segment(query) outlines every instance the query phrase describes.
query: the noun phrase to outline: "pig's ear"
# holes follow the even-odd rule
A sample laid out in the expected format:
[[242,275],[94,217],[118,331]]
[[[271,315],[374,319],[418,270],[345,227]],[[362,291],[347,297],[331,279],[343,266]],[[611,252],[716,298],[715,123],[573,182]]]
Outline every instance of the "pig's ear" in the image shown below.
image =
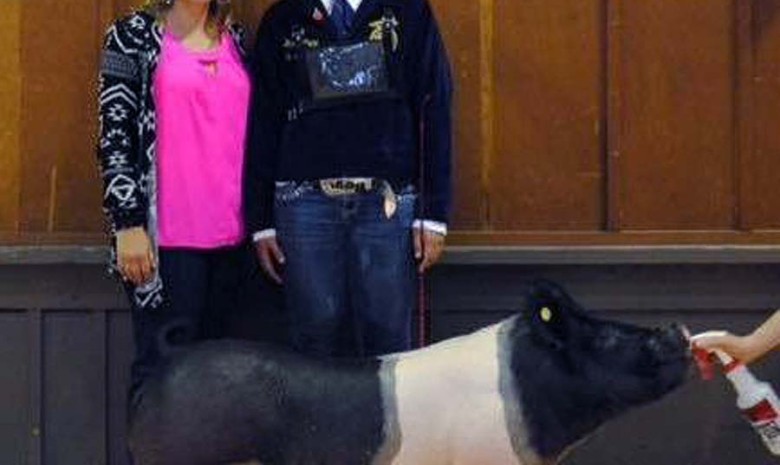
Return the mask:
[[557,349],[561,349],[567,344],[569,337],[569,329],[568,320],[570,316],[572,301],[561,287],[549,281],[535,281],[528,292],[526,313],[533,335],[538,341]]

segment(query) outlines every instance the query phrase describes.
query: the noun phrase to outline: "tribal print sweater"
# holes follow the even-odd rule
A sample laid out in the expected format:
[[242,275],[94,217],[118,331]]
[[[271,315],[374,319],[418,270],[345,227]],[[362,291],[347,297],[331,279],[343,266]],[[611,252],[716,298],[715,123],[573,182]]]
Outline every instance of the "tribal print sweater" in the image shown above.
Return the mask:
[[[103,204],[112,237],[110,271],[116,275],[116,260],[115,231],[135,227],[144,227],[152,241],[156,245],[156,155],[155,151],[156,133],[156,116],[152,85],[162,45],[162,26],[151,14],[139,11],[112,23],[105,36],[99,78],[99,112],[100,124],[98,156],[103,182]],[[157,273],[152,281],[133,290],[136,307],[154,309],[163,305],[162,283]],[[240,53],[245,56],[243,47],[244,31],[239,25],[231,25],[229,31]]]

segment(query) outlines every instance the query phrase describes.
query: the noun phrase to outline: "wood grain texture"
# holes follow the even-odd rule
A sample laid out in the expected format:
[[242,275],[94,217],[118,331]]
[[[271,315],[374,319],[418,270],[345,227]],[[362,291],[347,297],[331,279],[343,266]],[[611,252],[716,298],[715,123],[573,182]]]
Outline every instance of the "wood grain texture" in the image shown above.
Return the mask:
[[780,231],[774,230],[747,232],[720,230],[634,231],[609,232],[591,231],[516,231],[455,231],[448,236],[448,244],[463,246],[498,246],[503,247],[526,246],[655,246],[698,245],[702,247],[724,245],[780,245]]
[[4,57],[0,62],[0,120],[2,124],[0,128],[0,231],[18,231],[21,153],[20,148],[21,84],[22,75],[20,58],[21,22],[22,0],[0,2],[0,54]]
[[[516,245],[541,244],[768,244],[779,239],[780,197],[773,194],[780,180],[780,131],[775,130],[780,119],[780,4],[774,0],[709,0],[633,2],[614,0],[529,0],[521,2],[498,0],[431,0],[450,54],[456,84],[454,202],[451,244]],[[100,244],[104,242],[99,183],[94,154],[96,125],[95,80],[101,39],[108,22],[140,6],[141,0],[37,0],[0,2],[0,51],[5,52],[0,81],[0,244]],[[263,13],[275,0],[234,0],[235,16],[253,33]],[[42,33],[43,29],[57,31],[56,40]]]
[[620,93],[620,107],[613,115],[611,131],[617,131],[617,146],[609,148],[618,156],[620,183],[618,222],[622,229],[700,230],[728,229],[733,226],[737,195],[734,191],[735,135],[734,100],[735,59],[734,52],[734,3],[730,0],[695,0],[687,1],[663,0],[650,2],[613,2],[618,11],[619,33],[614,38],[619,41],[619,81],[610,83],[611,91]]
[[[486,162],[491,150],[490,139],[491,134],[483,124],[483,119],[487,118],[486,109],[494,95],[484,95],[486,85],[492,76],[485,74],[483,63],[492,66],[493,57],[490,50],[486,48],[485,34],[491,39],[490,31],[486,31],[481,16],[492,17],[490,9],[495,0],[473,1],[431,0],[447,48],[455,84],[454,117],[453,178],[454,188],[452,227],[460,229],[478,229],[486,227],[486,202],[487,186],[483,176]],[[493,111],[489,106],[487,112]]]
[[749,112],[741,115],[743,123],[746,127],[743,131],[750,143],[742,158],[742,226],[746,229],[774,229],[780,227],[780,197],[776,194],[780,181],[780,112],[780,3],[773,0],[761,0],[747,3],[752,9],[745,8],[750,15],[747,19],[747,37],[740,44],[739,54],[750,59],[741,77]]
[[490,220],[493,227],[500,230],[595,230],[602,228],[604,202],[603,123],[603,67],[602,32],[604,27],[603,2],[595,0],[573,2],[565,0],[531,0],[522,2],[496,2],[495,56],[496,102],[496,150],[490,163]]
[[[21,54],[24,77],[22,89],[21,150],[23,154],[20,225],[22,233],[35,232],[88,232],[101,230],[100,198],[94,150],[96,126],[96,76],[98,51],[95,45],[98,32],[97,0],[76,0],[65,2],[54,0],[41,0],[24,4],[22,15],[22,35]],[[53,41],[51,36],[40,31],[55,31],[64,39]]]

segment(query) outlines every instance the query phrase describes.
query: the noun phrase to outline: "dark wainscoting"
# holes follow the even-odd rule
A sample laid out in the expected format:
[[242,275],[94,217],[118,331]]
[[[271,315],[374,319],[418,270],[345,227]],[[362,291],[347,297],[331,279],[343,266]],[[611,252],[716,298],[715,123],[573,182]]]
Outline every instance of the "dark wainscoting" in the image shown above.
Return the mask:
[[[4,371],[0,388],[0,464],[85,465],[128,464],[123,442],[125,430],[125,393],[132,346],[129,315],[118,285],[104,275],[102,248],[0,248],[0,366]],[[696,331],[721,327],[746,332],[780,305],[780,252],[771,247],[556,248],[458,248],[449,251],[443,264],[429,277],[429,302],[432,338],[438,340],[475,329],[510,315],[519,303],[525,288],[533,278],[544,277],[563,283],[584,306],[604,316],[647,325],[683,322]],[[696,380],[657,404],[637,410],[607,425],[566,459],[565,465],[763,465],[772,462],[755,435],[738,416],[732,392],[722,379],[707,383]],[[257,275],[254,289],[246,299],[256,303],[230,315],[232,335],[279,342],[285,333],[279,293]],[[780,381],[780,358],[771,357],[754,368],[757,375],[771,381]]]

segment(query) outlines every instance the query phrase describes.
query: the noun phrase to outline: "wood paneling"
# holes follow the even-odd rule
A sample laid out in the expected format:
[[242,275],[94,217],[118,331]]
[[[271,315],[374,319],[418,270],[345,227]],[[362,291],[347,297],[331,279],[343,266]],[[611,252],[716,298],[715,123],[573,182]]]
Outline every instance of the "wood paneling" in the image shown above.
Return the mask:
[[[0,392],[0,462],[4,465],[38,464],[47,465],[126,465],[125,400],[132,347],[130,322],[124,297],[114,283],[103,280],[101,264],[80,272],[83,300],[74,304],[59,291],[72,285],[72,274],[59,267],[27,266],[0,266],[0,283],[21,294],[0,292],[0,365],[4,369]],[[748,331],[765,318],[780,299],[780,266],[751,263],[710,265],[572,264],[561,262],[557,265],[439,266],[431,276],[431,310],[436,340],[475,330],[512,314],[522,305],[523,292],[530,281],[540,275],[564,284],[576,299],[597,315],[652,326],[674,322],[684,323],[693,331],[724,327],[739,332]],[[693,381],[662,401],[630,413],[606,425],[564,462],[568,465],[679,465],[683,464],[768,465],[767,450],[739,416],[727,383],[722,377],[709,383]],[[771,357],[755,366],[758,377],[771,380],[780,377],[780,358]],[[33,439],[30,419],[44,419],[43,435]],[[114,292],[111,302],[101,296]],[[52,283],[42,290],[40,282]]]
[[492,57],[488,49],[474,44],[484,44],[486,34],[490,39],[490,31],[486,31],[480,18],[489,14],[492,0],[464,2],[457,8],[453,8],[452,0],[431,0],[447,47],[454,79],[457,84],[455,91],[454,112],[458,115],[457,124],[460,129],[454,135],[454,184],[457,188],[453,200],[453,227],[463,229],[480,229],[486,226],[486,189],[484,171],[489,150],[486,149],[490,135],[484,125],[486,99],[484,95],[488,75],[483,72],[485,64],[492,66]]
[[[69,314],[63,313],[47,314],[43,320],[43,370],[45,382],[43,392],[44,430],[43,453],[44,463],[98,464],[107,462],[107,442],[106,407],[108,390],[106,372],[107,349],[106,344],[106,314],[81,312]],[[114,408],[120,408],[123,404],[114,404]]]
[[21,109],[21,85],[20,40],[21,4],[14,1],[0,2],[0,53],[3,58],[0,62],[0,120],[3,124],[0,128],[0,230],[16,231],[18,227],[20,176],[19,122]]
[[136,8],[144,2],[141,0],[111,0],[106,3],[113,4],[113,9],[115,13],[115,17],[121,17],[132,12]]
[[489,163],[490,225],[498,230],[597,230],[602,227],[604,198],[603,185],[603,68],[602,33],[604,26],[603,1],[533,0],[520,2],[495,2],[495,117],[496,121],[495,148]]
[[619,62],[614,65],[609,90],[619,95],[619,106],[611,113],[610,130],[617,131],[616,146],[609,148],[618,160],[616,174],[620,184],[616,224],[623,229],[659,229],[664,230],[729,229],[734,225],[735,195],[735,135],[734,90],[735,75],[734,36],[734,2],[730,0],[664,0],[649,2],[614,2],[616,27],[611,30],[610,44],[616,43],[620,53],[612,57]]
[[[99,185],[97,178],[94,150],[94,135],[96,131],[96,105],[95,80],[98,56],[96,37],[100,34],[97,19],[97,0],[75,0],[67,2],[56,0],[39,0],[24,4],[22,15],[22,33],[21,54],[24,77],[22,89],[21,150],[24,155],[22,169],[21,229],[26,232],[72,232],[97,231],[101,230]],[[40,31],[53,31],[54,36]]]
[[526,246],[530,245],[549,246],[611,246],[650,245],[654,246],[669,245],[698,245],[702,246],[725,245],[780,245],[780,231],[773,230],[769,231],[742,232],[738,231],[681,231],[677,230],[661,231],[628,231],[617,233],[585,231],[455,231],[447,238],[450,244],[469,246]]
[[29,396],[30,367],[29,352],[30,344],[28,326],[28,319],[24,313],[0,313],[0,364],[3,368],[2,394],[0,400],[0,463],[9,464],[19,464],[26,463],[27,449],[27,444],[31,428],[29,410],[30,401]]
[[[456,83],[454,205],[450,243],[495,245],[528,244],[607,244],[776,243],[780,221],[780,198],[773,193],[780,181],[780,131],[776,130],[780,115],[780,4],[773,0],[709,0],[633,2],[614,0],[529,0],[521,2],[498,0],[432,0],[449,52]],[[136,8],[141,0],[10,0],[0,3],[0,51],[6,56],[0,76],[0,172],[0,243],[104,243],[100,195],[94,151],[96,126],[95,80],[101,37],[109,21]],[[236,17],[253,32],[262,14],[275,0],[235,0]]]
[[776,195],[780,183],[780,109],[780,3],[773,0],[750,1],[748,6],[752,5],[752,11],[748,9],[749,35],[740,44],[739,54],[751,60],[743,81],[744,98],[749,100],[750,114],[743,115],[743,121],[747,124],[752,150],[743,153],[742,192],[742,203],[743,226],[749,229],[780,228],[780,196]]

